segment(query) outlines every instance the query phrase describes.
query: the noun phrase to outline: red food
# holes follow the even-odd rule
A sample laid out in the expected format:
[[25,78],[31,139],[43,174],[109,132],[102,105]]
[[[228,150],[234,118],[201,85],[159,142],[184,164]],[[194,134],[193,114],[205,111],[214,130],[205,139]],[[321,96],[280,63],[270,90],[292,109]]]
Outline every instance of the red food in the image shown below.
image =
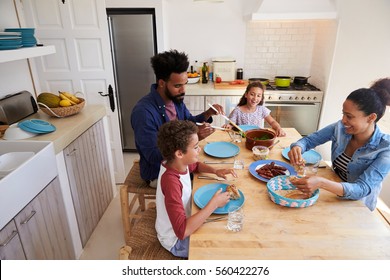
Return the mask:
[[282,175],[286,175],[285,171],[287,170],[285,167],[281,166],[275,164],[275,162],[271,162],[271,163],[263,165],[263,166],[255,171],[262,177],[267,178],[265,179],[270,179],[277,176]]
[[221,83],[222,81],[221,77],[216,77],[216,83]]

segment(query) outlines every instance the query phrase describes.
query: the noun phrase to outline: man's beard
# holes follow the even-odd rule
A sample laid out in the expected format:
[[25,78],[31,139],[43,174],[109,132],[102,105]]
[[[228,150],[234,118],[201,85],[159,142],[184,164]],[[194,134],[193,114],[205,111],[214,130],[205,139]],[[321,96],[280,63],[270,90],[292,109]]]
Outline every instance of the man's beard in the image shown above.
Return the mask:
[[174,97],[166,87],[165,92],[166,97],[167,97],[175,103],[178,104],[184,103],[183,102],[185,94],[184,91],[182,94],[175,96]]

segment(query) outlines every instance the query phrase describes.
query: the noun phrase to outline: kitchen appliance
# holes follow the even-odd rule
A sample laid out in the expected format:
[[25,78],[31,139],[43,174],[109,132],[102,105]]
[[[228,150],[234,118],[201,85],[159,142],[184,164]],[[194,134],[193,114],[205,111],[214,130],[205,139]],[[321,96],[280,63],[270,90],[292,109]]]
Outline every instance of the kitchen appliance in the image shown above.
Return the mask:
[[38,108],[37,104],[34,98],[30,92],[26,91],[22,91],[17,93],[7,95],[0,100],[0,124],[5,124],[10,125],[17,122],[22,119],[37,112]]
[[231,58],[214,58],[212,59],[213,65],[213,74],[214,72],[213,78],[213,82],[217,76],[221,77],[222,81],[234,81],[236,76],[235,61],[235,59]]
[[150,63],[150,58],[157,53],[155,9],[149,8],[135,9],[127,8],[109,8],[107,11],[113,61],[115,81],[117,90],[118,112],[119,116],[123,151],[136,151],[134,133],[130,121],[130,115],[136,103],[140,99],[150,91],[150,86],[156,81],[154,73]]
[[[271,110],[271,116],[283,127],[295,127],[301,135],[307,135],[316,131],[317,131],[323,97],[323,92],[319,89],[311,84],[299,85],[291,83],[290,86],[281,88],[276,86],[274,82],[270,82],[267,86],[264,94],[265,106]],[[269,127],[267,123],[264,126]]]

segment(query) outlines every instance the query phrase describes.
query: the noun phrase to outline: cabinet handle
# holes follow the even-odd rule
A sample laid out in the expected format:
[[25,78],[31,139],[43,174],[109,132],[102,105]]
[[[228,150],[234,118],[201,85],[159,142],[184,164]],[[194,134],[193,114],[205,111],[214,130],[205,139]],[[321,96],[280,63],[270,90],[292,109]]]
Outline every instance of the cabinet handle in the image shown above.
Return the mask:
[[0,244],[0,247],[4,247],[8,245],[8,243],[12,242],[11,241],[18,233],[17,231],[13,230],[10,236],[4,243]]
[[66,156],[72,156],[77,150],[75,147],[73,150],[66,154]]
[[27,224],[32,217],[36,214],[36,211],[33,210],[30,215],[25,219],[27,220],[25,220],[19,224],[23,225],[26,224]]

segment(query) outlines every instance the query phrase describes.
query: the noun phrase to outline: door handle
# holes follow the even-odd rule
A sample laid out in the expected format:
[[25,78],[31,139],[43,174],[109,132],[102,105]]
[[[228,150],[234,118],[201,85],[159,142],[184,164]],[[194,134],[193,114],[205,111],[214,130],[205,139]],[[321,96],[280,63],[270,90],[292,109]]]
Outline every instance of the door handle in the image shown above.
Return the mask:
[[108,94],[104,94],[101,92],[99,92],[100,95],[104,97],[107,96],[109,97],[110,107],[113,113],[115,110],[115,103],[113,89],[111,85],[109,85],[108,90]]

